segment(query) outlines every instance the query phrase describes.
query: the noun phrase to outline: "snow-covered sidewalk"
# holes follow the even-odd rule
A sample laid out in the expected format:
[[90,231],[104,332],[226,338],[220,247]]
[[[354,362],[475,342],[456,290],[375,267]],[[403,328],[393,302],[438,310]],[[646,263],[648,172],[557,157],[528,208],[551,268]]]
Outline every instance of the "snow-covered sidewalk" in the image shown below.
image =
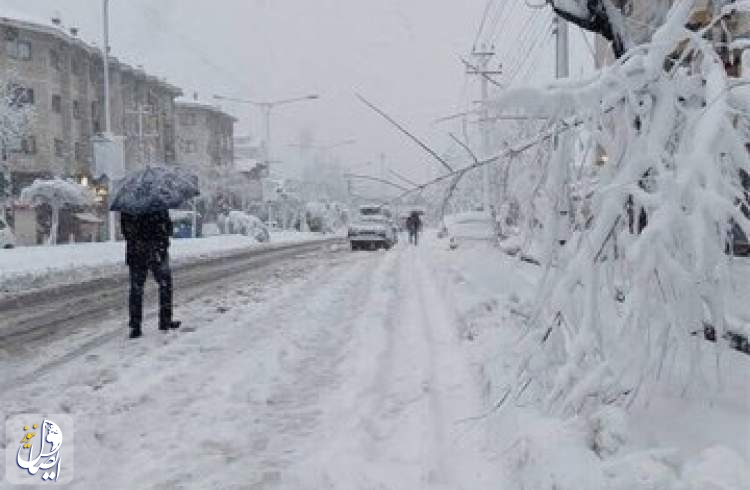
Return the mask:
[[[112,242],[82,243],[51,246],[22,247],[0,251],[0,295],[4,293],[13,293],[29,289],[84,281],[91,278],[110,274],[124,268],[125,242]],[[172,239],[170,253],[174,263],[197,259],[219,256],[250,249],[254,247],[264,247],[282,244],[323,239],[332,236],[315,233],[281,232],[271,232],[271,240],[269,244],[262,244],[249,237],[241,235],[224,235],[195,239]]]

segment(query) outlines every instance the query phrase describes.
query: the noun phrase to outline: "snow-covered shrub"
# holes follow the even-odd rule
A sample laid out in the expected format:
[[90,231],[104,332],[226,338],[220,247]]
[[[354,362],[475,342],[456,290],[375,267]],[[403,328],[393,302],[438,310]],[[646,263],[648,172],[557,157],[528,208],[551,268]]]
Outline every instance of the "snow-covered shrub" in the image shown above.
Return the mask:
[[605,406],[591,415],[588,419],[589,439],[589,444],[592,450],[602,458],[610,457],[618,453],[622,447],[628,440],[628,429],[627,414],[622,408],[613,406]]
[[267,228],[263,222],[255,216],[239,211],[233,210],[228,213],[227,217],[222,217],[221,222],[226,233],[231,234],[240,234],[252,237],[259,242],[266,242],[270,240],[270,235]]

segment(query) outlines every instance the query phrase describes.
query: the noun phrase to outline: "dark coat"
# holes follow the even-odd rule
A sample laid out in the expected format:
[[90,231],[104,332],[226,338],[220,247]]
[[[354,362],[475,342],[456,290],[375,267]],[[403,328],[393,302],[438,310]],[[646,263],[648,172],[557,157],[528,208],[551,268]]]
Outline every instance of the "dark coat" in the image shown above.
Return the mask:
[[167,251],[170,244],[169,240],[173,232],[173,225],[167,210],[163,210],[147,214],[137,215],[121,213],[121,229],[127,243],[126,263],[131,266],[144,266],[154,263],[161,263],[167,259]]
[[406,224],[407,230],[413,233],[420,230],[422,224],[418,214],[414,213],[407,218]]

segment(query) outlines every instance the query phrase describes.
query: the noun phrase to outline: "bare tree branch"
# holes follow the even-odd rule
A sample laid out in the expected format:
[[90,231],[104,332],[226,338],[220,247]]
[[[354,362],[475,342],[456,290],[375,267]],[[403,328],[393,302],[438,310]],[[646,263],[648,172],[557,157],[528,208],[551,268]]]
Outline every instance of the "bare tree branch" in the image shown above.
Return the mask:
[[361,101],[392,124],[428,153],[436,160],[442,164],[449,172],[453,172],[454,170],[449,164],[432,149],[407,130],[383,111],[359,94],[355,94],[360,101]]

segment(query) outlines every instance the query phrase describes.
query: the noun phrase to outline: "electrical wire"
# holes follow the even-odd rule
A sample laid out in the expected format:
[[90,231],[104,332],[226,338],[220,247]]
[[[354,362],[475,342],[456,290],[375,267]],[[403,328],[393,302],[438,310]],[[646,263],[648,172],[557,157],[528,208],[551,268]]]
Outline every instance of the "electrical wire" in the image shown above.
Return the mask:
[[506,68],[506,74],[504,80],[506,84],[510,84],[514,80],[522,66],[530,59],[529,55],[531,48],[539,42],[539,38],[544,37],[545,32],[548,27],[547,23],[543,17],[534,14],[532,17],[538,18],[532,22],[535,24],[530,28],[522,38],[518,40],[514,49],[515,53],[509,62],[503,64]]
[[484,10],[483,15],[472,46],[474,50],[475,50],[483,31],[485,25],[487,20],[490,9],[494,3],[495,0],[487,0],[487,2]]

